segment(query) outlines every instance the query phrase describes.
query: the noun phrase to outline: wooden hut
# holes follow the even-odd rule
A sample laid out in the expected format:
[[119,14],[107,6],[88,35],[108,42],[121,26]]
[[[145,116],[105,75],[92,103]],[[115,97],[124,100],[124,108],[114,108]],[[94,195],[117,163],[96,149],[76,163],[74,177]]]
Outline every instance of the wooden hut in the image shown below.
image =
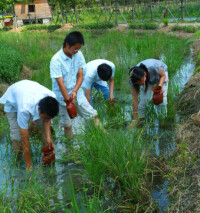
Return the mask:
[[8,18],[4,19],[4,25],[5,27],[9,27],[13,25],[13,19],[11,18]]
[[15,13],[17,18],[17,22],[22,24],[27,23],[47,23],[51,20],[52,16],[52,14],[50,6],[48,2],[48,0],[34,0],[28,4],[24,3],[16,3],[14,9],[15,7]]

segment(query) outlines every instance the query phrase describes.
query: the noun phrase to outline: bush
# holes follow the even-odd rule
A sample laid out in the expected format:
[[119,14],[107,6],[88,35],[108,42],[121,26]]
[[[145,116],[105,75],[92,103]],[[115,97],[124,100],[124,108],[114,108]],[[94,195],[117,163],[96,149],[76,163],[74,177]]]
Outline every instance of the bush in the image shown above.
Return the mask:
[[199,29],[197,27],[190,25],[175,25],[170,28],[172,32],[173,31],[182,31],[190,33],[194,33]]
[[8,31],[12,29],[12,27],[2,27],[4,28],[0,28],[0,32],[3,32]]
[[0,41],[0,82],[5,82],[9,83],[12,82],[19,80],[20,76],[19,77],[20,72],[22,69],[23,62],[22,58],[17,51],[16,51],[9,46],[9,45],[2,41]]
[[130,23],[129,26],[130,29],[150,29],[154,30],[157,29],[157,24],[153,23],[139,23],[135,22],[137,23]]
[[46,30],[53,31],[57,29],[61,28],[61,25],[29,25],[25,26],[22,30],[22,31],[37,30]]
[[90,23],[86,24],[79,24],[74,26],[78,28],[89,29],[105,29],[114,27],[114,24],[112,23]]

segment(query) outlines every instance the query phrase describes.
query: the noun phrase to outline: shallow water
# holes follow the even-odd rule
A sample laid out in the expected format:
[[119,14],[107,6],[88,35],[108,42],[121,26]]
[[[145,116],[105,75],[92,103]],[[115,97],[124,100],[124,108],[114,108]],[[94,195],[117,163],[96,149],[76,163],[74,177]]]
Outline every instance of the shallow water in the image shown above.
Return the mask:
[[[67,144],[62,140],[63,130],[56,131],[55,149],[56,159],[55,166],[44,168],[40,167],[41,163],[42,154],[40,151],[42,147],[40,144],[34,145],[34,139],[31,140],[31,143],[33,155],[33,162],[34,168],[32,173],[28,174],[25,171],[25,166],[23,162],[20,164],[15,164],[14,155],[11,147],[11,143],[7,142],[7,138],[6,136],[0,140],[0,173],[2,174],[0,177],[0,191],[6,190],[7,195],[11,194],[12,187],[16,187],[18,183],[22,184],[31,177],[29,176],[34,173],[37,179],[53,185],[56,183],[57,195],[51,203],[62,202],[68,198],[68,191],[66,186],[70,184],[70,174],[74,174],[76,169],[81,169],[81,165],[76,165],[73,161],[63,162],[62,156],[66,155],[69,151],[69,144]],[[160,126],[156,122],[153,126],[147,128],[149,136],[149,140],[153,142],[152,155],[160,156],[169,155],[172,153],[175,147],[175,133],[173,128],[163,129],[158,127]],[[192,49],[191,54],[186,57],[180,69],[170,80],[170,85],[177,85],[181,91],[193,73],[195,66],[192,57]],[[126,81],[120,90],[115,90],[115,97],[121,105],[125,107],[125,119],[127,123],[131,121],[132,104],[132,100],[130,87]],[[154,187],[152,195],[160,209],[160,212],[164,212],[171,201],[167,197],[167,191],[168,182],[164,180],[164,182]],[[84,132],[86,122],[79,116],[74,119],[73,131],[76,136]],[[73,175],[73,181],[75,185],[81,184],[80,176]],[[74,148],[80,149],[75,137],[70,143],[73,143]],[[123,130],[128,132],[128,129]]]

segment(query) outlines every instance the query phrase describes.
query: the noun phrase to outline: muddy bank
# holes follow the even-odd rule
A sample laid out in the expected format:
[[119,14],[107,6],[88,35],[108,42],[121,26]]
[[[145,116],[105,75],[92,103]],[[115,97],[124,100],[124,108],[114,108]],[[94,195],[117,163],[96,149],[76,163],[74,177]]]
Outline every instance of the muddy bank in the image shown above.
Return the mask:
[[[171,191],[171,196],[173,197],[174,201],[169,210],[171,212],[200,212],[200,171],[199,173],[200,165],[200,127],[196,126],[191,119],[191,115],[196,112],[200,111],[200,71],[191,77],[181,94],[177,104],[177,110],[181,117],[180,123],[178,124],[177,131],[177,144],[175,152],[173,158],[173,164],[171,167],[171,173],[174,177],[172,178],[172,182],[173,188]],[[194,57],[197,61],[197,57],[200,47],[200,39],[196,39],[192,44],[194,48]],[[199,66],[200,62],[199,61],[196,63],[196,67]]]

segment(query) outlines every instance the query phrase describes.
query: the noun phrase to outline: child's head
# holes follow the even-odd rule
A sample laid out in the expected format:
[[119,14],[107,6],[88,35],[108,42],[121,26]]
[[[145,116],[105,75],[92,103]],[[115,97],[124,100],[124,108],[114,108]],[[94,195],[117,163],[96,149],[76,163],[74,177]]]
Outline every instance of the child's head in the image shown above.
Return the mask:
[[106,81],[110,79],[112,75],[112,68],[108,65],[104,63],[100,65],[97,67],[97,73],[100,79],[104,81]]
[[38,105],[39,107],[38,106],[39,114],[40,118],[44,121],[47,121],[55,117],[59,112],[59,105],[58,101],[54,98],[50,96],[48,96],[40,100]]
[[149,75],[148,70],[145,65],[141,63],[140,66],[137,66],[130,68],[129,73],[130,78],[133,85],[136,89],[138,91],[139,91],[138,86],[146,84],[145,85],[145,93],[148,87],[149,77]]
[[82,33],[78,31],[74,31],[70,33],[66,36],[66,37],[63,44],[63,48],[67,48],[68,52],[72,55],[76,54],[81,47],[83,44],[84,46],[84,39],[82,34],[80,34]]

